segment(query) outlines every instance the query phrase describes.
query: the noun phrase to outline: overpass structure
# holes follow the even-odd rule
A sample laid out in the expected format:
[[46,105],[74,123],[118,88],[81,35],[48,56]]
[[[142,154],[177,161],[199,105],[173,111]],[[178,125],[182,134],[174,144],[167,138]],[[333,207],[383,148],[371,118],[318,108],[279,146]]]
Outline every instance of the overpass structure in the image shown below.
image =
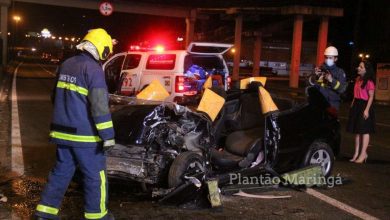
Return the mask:
[[[303,23],[306,16],[311,19],[315,18],[321,21],[318,30],[317,53],[316,64],[322,63],[324,58],[322,54],[327,45],[328,27],[330,18],[343,16],[343,9],[339,7],[323,5],[324,3],[320,0],[316,1],[321,4],[313,4],[312,1],[288,1],[279,0],[272,3],[240,6],[234,6],[238,1],[232,1],[229,5],[223,4],[225,7],[205,7],[196,1],[189,6],[176,6],[168,1],[161,3],[157,3],[152,0],[140,2],[134,1],[117,0],[113,2],[116,11],[126,13],[151,15],[181,18],[185,19],[186,25],[186,32],[185,41],[187,46],[193,40],[194,36],[195,22],[199,19],[208,19],[210,14],[218,14],[235,20],[234,45],[235,49],[233,75],[232,76],[233,80],[238,80],[239,76],[239,69],[241,46],[241,41],[243,30],[243,23],[250,18],[256,17],[258,15],[272,15],[289,17],[293,17],[293,25],[290,82],[290,87],[297,88],[299,80],[299,70],[302,42]],[[101,1],[97,0],[14,0],[12,1],[58,6],[98,10]],[[0,0],[0,25],[1,37],[3,41],[2,50],[3,66],[7,62],[8,12],[12,0]],[[254,63],[259,63],[261,58],[262,37],[263,35],[261,28],[253,32],[254,42],[253,50],[254,58]],[[259,75],[259,66],[254,64],[253,73],[254,77]],[[276,28],[270,27],[267,28],[272,30]]]
[[[148,15],[172,17],[181,18],[185,19],[186,23],[186,45],[193,40],[194,32],[194,27],[196,18],[207,18],[207,16],[201,15],[196,15],[196,9],[183,7],[174,7],[160,4],[142,3],[138,2],[120,1],[115,1],[115,11],[119,12],[137,14],[143,14]],[[39,4],[57,6],[67,7],[71,7],[94,10],[98,10],[100,5],[101,1],[93,0],[12,0],[15,2],[19,2]],[[11,0],[0,0],[1,11],[0,24],[1,37],[3,41],[3,45],[2,54],[3,59],[2,61],[4,65],[7,61],[7,59],[8,17],[9,19],[8,11],[11,4]]]

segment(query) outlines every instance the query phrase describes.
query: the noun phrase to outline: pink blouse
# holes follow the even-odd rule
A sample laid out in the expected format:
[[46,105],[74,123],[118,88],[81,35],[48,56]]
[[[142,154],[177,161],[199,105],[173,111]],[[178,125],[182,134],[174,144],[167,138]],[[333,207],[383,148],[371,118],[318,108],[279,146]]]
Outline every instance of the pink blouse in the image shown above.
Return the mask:
[[368,80],[366,85],[362,90],[361,86],[363,82],[364,81],[359,78],[358,78],[355,83],[354,88],[354,98],[359,99],[368,100],[369,98],[369,96],[368,91],[373,90],[375,90],[375,85],[372,80]]

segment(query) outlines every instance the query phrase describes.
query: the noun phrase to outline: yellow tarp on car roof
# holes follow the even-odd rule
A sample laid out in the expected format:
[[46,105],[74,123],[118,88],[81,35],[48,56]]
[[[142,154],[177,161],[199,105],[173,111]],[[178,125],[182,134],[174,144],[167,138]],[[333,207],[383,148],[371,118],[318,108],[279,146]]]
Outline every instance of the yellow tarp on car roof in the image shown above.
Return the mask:
[[203,86],[204,89],[208,89],[212,88],[212,78],[210,75],[205,82]]
[[261,86],[259,88],[259,102],[260,102],[263,114],[266,114],[273,111],[277,111],[278,109],[278,108],[274,102],[271,96],[268,91]]
[[158,80],[153,80],[151,83],[136,96],[138,100],[139,99],[154,101],[163,101],[167,98],[169,97],[169,93],[167,91],[161,84]]
[[197,110],[200,111],[207,113],[212,120],[213,122],[222,108],[225,102],[225,99],[212,91],[210,89],[206,89],[203,95]]

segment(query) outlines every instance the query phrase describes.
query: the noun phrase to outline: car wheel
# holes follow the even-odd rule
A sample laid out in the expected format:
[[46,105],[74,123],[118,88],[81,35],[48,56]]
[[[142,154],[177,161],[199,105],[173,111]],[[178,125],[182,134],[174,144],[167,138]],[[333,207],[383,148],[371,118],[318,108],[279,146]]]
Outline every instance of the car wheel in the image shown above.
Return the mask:
[[168,184],[170,188],[176,187],[183,183],[186,175],[188,177],[196,175],[198,173],[204,172],[205,165],[204,158],[200,155],[194,152],[185,152],[178,155],[173,162],[170,168],[168,176]]
[[320,165],[323,173],[326,178],[330,175],[333,168],[334,160],[334,155],[333,151],[327,143],[315,141],[310,147],[305,157],[304,164],[302,165],[306,166],[315,165]]

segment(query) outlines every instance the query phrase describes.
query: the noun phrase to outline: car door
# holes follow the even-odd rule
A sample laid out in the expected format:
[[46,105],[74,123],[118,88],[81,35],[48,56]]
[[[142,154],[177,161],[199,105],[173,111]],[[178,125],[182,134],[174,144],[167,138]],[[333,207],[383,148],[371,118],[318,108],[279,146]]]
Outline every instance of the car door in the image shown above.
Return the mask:
[[117,54],[107,61],[103,66],[103,67],[105,74],[106,83],[110,94],[114,94],[118,93],[119,86],[123,62],[125,58],[125,54]]
[[172,93],[174,89],[173,83],[175,82],[174,76],[178,73],[177,65],[176,65],[178,58],[176,52],[168,52],[164,53],[149,53],[147,59],[144,70],[142,76],[141,84],[139,89],[142,90],[146,86],[150,84],[154,80],[158,80],[163,87],[170,93]]
[[138,53],[128,53],[126,56],[122,69],[121,74],[120,90],[120,94],[125,95],[134,95],[135,92],[138,88],[140,83],[140,79],[142,67],[142,54]]

